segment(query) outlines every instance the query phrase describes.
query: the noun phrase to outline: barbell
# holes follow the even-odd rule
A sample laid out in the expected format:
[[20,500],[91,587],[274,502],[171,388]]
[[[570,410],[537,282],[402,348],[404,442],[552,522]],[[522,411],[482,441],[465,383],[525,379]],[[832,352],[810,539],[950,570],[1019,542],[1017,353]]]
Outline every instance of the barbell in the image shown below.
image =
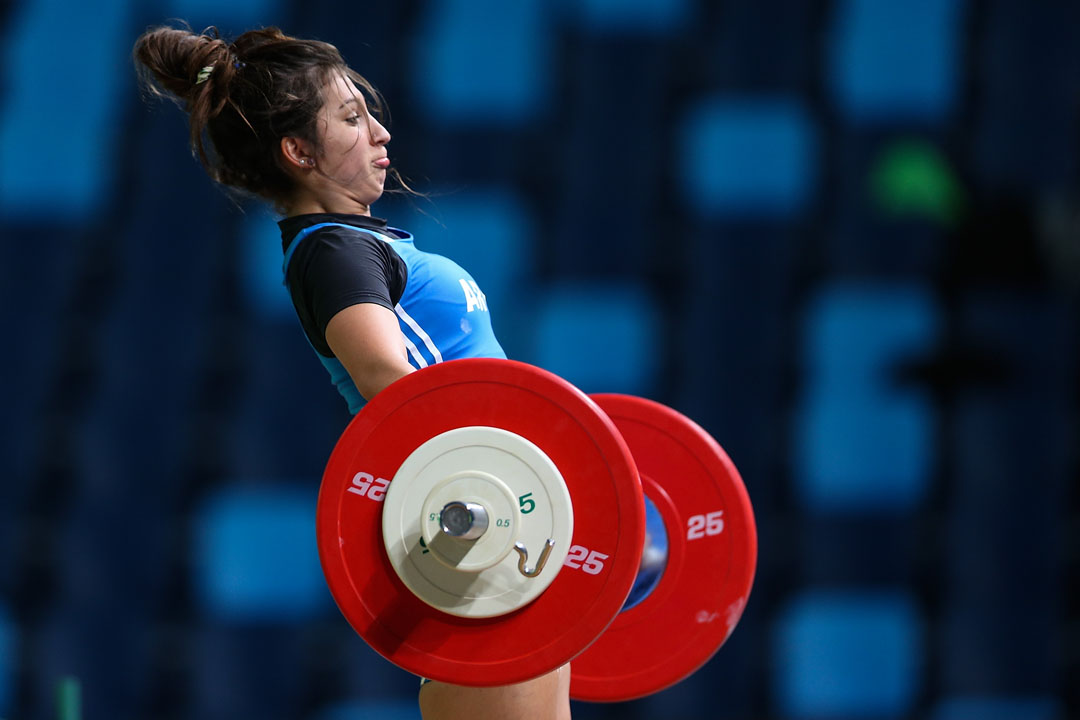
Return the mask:
[[508,685],[538,677],[572,661],[571,696],[579,700],[618,701],[645,696],[675,684],[705,663],[731,634],[744,609],[753,580],[757,549],[753,510],[739,474],[719,444],[690,419],[656,402],[624,395],[586,395],[569,382],[535,366],[510,360],[467,359],[444,362],[413,373],[385,388],[354,417],[332,450],[320,487],[316,520],[319,554],[330,591],[346,620],[373,649],[401,668],[427,678],[468,686]]

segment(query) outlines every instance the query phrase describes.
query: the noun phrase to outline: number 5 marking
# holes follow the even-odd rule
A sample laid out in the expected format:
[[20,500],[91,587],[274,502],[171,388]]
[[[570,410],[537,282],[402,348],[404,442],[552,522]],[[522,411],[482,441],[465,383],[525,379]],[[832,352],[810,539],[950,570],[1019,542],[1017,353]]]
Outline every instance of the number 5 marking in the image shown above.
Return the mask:
[[532,494],[531,492],[519,497],[520,510],[522,514],[529,514],[535,509],[536,505],[535,501],[531,499]]

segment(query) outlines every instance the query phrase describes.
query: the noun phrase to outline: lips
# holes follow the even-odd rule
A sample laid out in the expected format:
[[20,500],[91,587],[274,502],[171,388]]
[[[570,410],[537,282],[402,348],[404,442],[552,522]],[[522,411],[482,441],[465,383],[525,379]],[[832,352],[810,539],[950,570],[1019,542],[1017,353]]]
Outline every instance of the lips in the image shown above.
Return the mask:
[[388,157],[384,157],[375,161],[374,164],[377,167],[384,169],[388,168],[390,165],[390,161]]

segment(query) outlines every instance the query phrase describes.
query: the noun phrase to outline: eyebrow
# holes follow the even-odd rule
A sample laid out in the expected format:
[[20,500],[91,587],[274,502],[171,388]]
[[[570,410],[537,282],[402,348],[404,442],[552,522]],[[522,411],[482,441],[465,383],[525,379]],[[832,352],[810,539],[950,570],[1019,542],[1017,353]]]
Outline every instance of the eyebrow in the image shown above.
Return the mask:
[[347,105],[351,103],[360,104],[361,101],[359,97],[353,96],[345,101],[339,106],[339,110],[343,108]]

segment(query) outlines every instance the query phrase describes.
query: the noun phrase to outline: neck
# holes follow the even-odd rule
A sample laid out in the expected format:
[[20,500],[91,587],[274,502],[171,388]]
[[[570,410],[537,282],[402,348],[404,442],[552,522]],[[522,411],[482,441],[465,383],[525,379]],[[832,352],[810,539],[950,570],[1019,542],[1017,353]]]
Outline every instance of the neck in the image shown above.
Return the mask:
[[287,206],[287,216],[292,216],[306,214],[323,214],[328,213],[361,215],[370,216],[370,206],[360,202],[351,197],[336,195],[317,196],[306,192],[299,192]]

